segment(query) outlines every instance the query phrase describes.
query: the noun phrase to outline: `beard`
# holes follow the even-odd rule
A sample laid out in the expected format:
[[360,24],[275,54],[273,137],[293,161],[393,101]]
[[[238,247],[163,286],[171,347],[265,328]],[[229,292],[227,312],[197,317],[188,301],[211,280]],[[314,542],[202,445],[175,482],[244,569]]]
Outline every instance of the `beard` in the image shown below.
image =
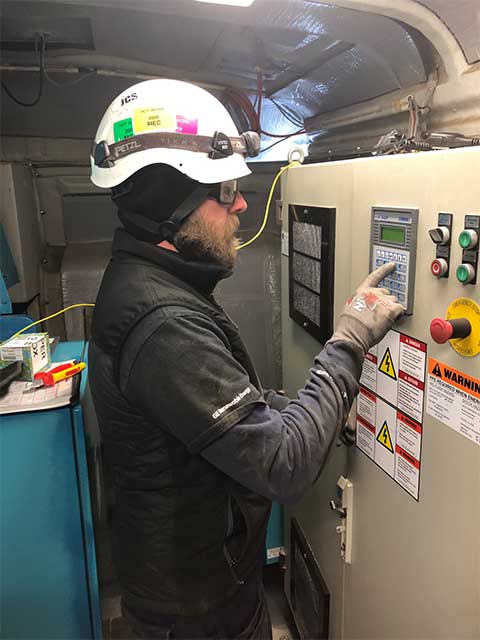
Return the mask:
[[238,217],[234,214],[229,215],[224,225],[212,225],[206,222],[198,211],[194,211],[187,219],[175,236],[175,245],[180,254],[187,260],[206,262],[214,262],[229,269],[234,266],[240,241],[236,236],[240,223]]

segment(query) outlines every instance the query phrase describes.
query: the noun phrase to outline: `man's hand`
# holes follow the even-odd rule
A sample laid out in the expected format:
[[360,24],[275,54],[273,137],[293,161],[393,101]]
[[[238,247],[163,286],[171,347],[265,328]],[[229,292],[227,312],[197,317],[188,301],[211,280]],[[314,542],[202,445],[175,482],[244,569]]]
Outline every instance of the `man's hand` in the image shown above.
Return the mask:
[[380,341],[391,328],[398,317],[404,313],[405,309],[395,296],[391,295],[387,289],[378,288],[378,284],[396,269],[396,265],[393,261],[382,266],[370,274],[366,279],[357,289],[354,295],[346,304],[342,313],[336,330],[330,341],[346,340],[359,345],[366,354],[369,349]]

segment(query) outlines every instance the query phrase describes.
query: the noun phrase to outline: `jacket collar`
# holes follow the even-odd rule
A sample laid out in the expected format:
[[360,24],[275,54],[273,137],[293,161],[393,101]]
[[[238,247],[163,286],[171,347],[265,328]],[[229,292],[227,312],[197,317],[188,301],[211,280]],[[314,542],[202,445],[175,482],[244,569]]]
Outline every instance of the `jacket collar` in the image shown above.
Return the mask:
[[189,284],[202,293],[211,294],[220,280],[231,276],[233,271],[225,267],[212,263],[185,260],[180,254],[137,239],[122,228],[116,230],[113,242],[113,258],[123,259],[134,256],[157,266]]

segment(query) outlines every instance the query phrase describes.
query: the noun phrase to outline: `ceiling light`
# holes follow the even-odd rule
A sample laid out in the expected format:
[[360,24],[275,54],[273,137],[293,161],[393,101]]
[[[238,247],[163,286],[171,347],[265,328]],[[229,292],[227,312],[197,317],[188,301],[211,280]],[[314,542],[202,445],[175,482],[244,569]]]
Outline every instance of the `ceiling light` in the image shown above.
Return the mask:
[[199,2],[227,5],[234,6],[247,7],[251,6],[254,0],[196,0]]

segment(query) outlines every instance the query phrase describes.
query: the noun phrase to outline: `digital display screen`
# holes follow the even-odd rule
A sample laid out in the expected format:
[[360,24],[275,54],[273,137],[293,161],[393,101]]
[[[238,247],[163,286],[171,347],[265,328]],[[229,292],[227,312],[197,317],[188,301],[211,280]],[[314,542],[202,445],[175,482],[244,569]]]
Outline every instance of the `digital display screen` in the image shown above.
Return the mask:
[[403,227],[389,226],[385,226],[381,225],[380,230],[380,238],[383,242],[399,244],[404,246],[406,238],[406,229]]

